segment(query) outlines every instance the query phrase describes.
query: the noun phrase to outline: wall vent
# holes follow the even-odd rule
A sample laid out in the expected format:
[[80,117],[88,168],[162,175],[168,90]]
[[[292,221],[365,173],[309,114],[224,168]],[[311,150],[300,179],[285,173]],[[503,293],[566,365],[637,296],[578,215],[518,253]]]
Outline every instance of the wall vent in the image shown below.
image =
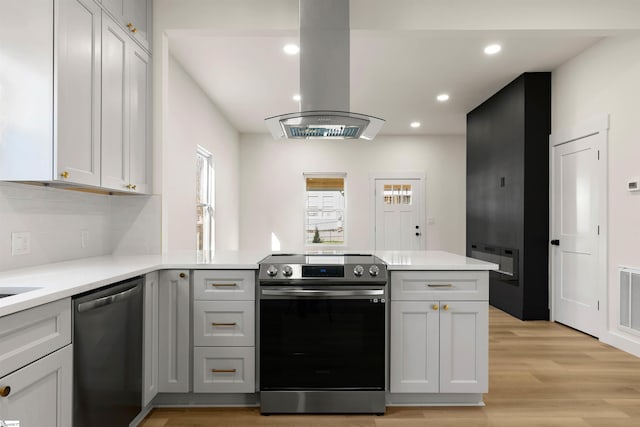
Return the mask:
[[619,279],[620,287],[620,329],[640,335],[640,269],[621,267]]

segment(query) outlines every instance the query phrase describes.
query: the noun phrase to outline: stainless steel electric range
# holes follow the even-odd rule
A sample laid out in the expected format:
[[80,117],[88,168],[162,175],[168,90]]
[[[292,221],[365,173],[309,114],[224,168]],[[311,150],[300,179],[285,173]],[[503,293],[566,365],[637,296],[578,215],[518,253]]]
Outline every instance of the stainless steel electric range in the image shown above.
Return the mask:
[[351,254],[339,255],[308,255],[279,254],[269,256],[260,262],[259,277],[259,373],[261,413],[385,413],[385,358],[386,304],[388,300],[387,269],[383,261],[372,255]]

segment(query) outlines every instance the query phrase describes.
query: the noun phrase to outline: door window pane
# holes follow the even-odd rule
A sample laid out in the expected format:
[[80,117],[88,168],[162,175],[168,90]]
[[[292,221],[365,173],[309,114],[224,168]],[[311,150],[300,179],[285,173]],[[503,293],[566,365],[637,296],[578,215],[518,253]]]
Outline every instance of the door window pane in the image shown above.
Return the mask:
[[384,185],[384,190],[383,195],[384,199],[384,203],[388,205],[412,205],[412,184],[390,184],[388,185]]

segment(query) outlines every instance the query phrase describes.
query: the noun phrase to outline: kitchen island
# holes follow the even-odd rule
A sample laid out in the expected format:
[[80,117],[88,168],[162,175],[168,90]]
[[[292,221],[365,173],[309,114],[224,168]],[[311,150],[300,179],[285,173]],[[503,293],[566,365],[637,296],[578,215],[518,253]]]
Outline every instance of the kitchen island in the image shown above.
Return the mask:
[[[0,336],[11,336],[10,346],[19,342],[25,350],[23,357],[13,358],[0,351],[0,360],[5,361],[0,377],[0,387],[18,373],[54,356],[58,366],[58,371],[59,390],[69,390],[71,374],[69,367],[70,351],[71,297],[95,289],[137,276],[145,276],[145,385],[142,418],[153,406],[174,405],[255,405],[259,400],[255,378],[255,271],[267,252],[218,252],[211,256],[199,256],[194,253],[134,256],[103,256],[10,271],[0,272],[0,294],[16,294],[0,299]],[[441,251],[380,251],[374,253],[386,263],[389,274],[387,385],[387,405],[426,404],[449,405],[482,405],[482,393],[487,391],[488,307],[488,274],[496,265]],[[20,341],[21,333],[26,336],[29,314],[55,307],[54,314],[44,314],[44,319],[57,319],[52,323],[56,340],[47,347],[34,350]],[[222,333],[198,326],[219,308],[242,307],[234,311],[239,317],[227,325],[234,325],[235,331]],[[232,369],[209,369],[208,363],[212,360],[238,360]],[[69,399],[53,395],[57,400],[57,413],[71,413]],[[219,292],[206,292],[207,283],[219,286]],[[237,292],[226,292],[228,283],[239,287]],[[204,365],[213,375],[201,370]],[[64,426],[64,417],[56,425]]]

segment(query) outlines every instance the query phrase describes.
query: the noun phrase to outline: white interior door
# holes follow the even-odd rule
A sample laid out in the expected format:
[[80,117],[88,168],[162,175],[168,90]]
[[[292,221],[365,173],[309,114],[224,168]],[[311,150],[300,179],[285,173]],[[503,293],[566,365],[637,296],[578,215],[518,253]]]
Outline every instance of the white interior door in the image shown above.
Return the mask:
[[553,300],[552,308],[554,320],[594,336],[599,336],[601,322],[599,312],[599,300],[606,290],[606,280],[603,280],[601,257],[602,221],[599,205],[602,195],[602,177],[600,164],[603,160],[600,148],[607,133],[598,132],[575,139],[560,141],[552,145],[552,162],[551,265],[552,292]]
[[424,250],[424,241],[423,220],[424,204],[421,179],[375,179],[375,250]]

